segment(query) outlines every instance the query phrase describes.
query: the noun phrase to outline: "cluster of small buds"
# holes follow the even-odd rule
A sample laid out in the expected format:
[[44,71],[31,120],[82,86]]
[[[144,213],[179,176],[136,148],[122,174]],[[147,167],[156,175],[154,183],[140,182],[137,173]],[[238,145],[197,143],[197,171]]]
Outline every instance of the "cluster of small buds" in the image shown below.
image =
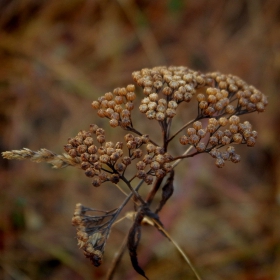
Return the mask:
[[225,160],[230,160],[235,163],[240,162],[240,156],[236,154],[234,148],[229,145],[228,150],[222,153],[217,150],[222,147],[227,146],[230,144],[245,144],[250,147],[252,147],[256,144],[257,132],[252,129],[252,125],[247,121],[241,124],[239,116],[233,115],[230,117],[221,117],[217,119],[213,118],[208,119],[208,123],[204,129],[201,121],[194,121],[193,126],[186,129],[186,135],[181,136],[179,140],[182,145],[190,145],[194,146],[199,153],[205,152],[209,152],[216,160],[216,164],[219,168],[223,166]]
[[250,112],[256,111],[263,112],[268,103],[266,96],[254,87],[246,83],[238,77],[230,74],[226,75],[215,72],[207,74],[207,77],[213,80],[212,86],[206,88],[205,94],[200,92],[196,97],[199,104],[200,116],[218,116],[226,113],[230,115],[234,114],[239,115]]
[[173,158],[169,153],[165,152],[163,148],[159,146],[157,146],[149,142],[146,146],[146,153],[141,160],[137,162],[136,166],[137,170],[137,172],[136,176],[141,179],[142,179],[149,185],[153,183],[153,179],[154,177],[158,178],[162,178],[173,169],[173,168],[170,162],[171,162]]
[[[85,175],[89,177],[93,178],[92,184],[96,187],[100,186],[103,182],[110,181],[116,184],[119,180],[119,174],[114,168],[118,160],[122,158],[123,154],[123,143],[118,141],[115,145],[113,142],[106,142],[105,133],[104,129],[100,128],[96,125],[91,125],[89,131],[83,131],[79,132],[77,136],[68,140],[68,144],[64,146],[65,151],[72,157],[79,157],[81,161],[81,168],[85,171]],[[105,169],[104,166],[110,167],[110,170]],[[93,139],[93,133],[96,136],[96,140]]]
[[146,97],[142,99],[141,104],[139,108],[140,112],[145,113],[148,119],[154,119],[161,122],[167,118],[173,118],[176,114],[176,109],[182,101],[189,102],[194,94],[196,93],[196,89],[212,83],[212,78],[207,77],[205,75],[182,66],[177,68],[173,66],[169,67],[162,66],[149,69],[145,68],[140,71],[133,72],[132,76],[137,85],[141,86]]
[[[99,266],[102,262],[103,254],[106,242],[110,232],[110,228],[108,225],[108,221],[114,217],[114,213],[109,213],[102,211],[98,211],[90,208],[84,207],[81,203],[77,203],[75,209],[74,214],[72,219],[72,223],[76,228],[77,232],[78,246],[83,249],[85,256],[91,260],[94,266]],[[95,216],[85,214],[89,211],[100,212],[104,212],[104,214]]]
[[103,96],[99,97],[97,101],[92,101],[92,107],[98,110],[97,113],[99,117],[111,119],[109,122],[111,127],[115,127],[120,126],[125,128],[126,127],[131,126],[131,112],[134,107],[133,101],[136,97],[135,90],[135,86],[131,84],[125,87],[121,88],[117,88],[112,91],[114,92],[108,92]]
[[[144,180],[148,185],[152,184],[154,176],[159,177],[157,178],[163,177],[169,172],[170,172],[172,168],[169,162],[172,158],[168,153],[165,153],[163,148],[155,145],[149,142],[149,135],[135,136],[131,134],[126,134],[124,138],[125,138],[126,145],[129,151],[129,156],[125,156],[122,158],[122,162],[117,165],[116,169],[121,171],[135,159],[138,159],[136,166],[137,171],[136,176],[137,177]],[[146,148],[146,154],[144,154],[143,149],[139,149],[144,144]]]

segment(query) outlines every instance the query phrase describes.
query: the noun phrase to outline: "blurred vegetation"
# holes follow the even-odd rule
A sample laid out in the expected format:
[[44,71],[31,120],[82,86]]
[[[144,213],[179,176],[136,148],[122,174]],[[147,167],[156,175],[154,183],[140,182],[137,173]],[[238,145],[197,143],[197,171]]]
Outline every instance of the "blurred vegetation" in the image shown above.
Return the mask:
[[[217,70],[237,75],[269,96],[269,107],[261,116],[254,114],[247,116],[259,133],[258,144],[252,149],[237,147],[243,161],[239,165],[228,164],[221,170],[216,167],[208,155],[191,158],[179,167],[175,193],[162,211],[162,219],[168,231],[189,256],[203,279],[271,280],[280,278],[280,151],[280,113],[279,109],[280,69],[280,1],[245,0],[227,1],[223,0],[153,1],[120,0],[116,1],[100,0],[45,1],[27,0],[0,1],[0,151],[29,147],[34,150],[44,147],[61,154],[68,137],[75,136],[79,130],[88,128],[89,123],[101,125],[90,105],[98,96],[118,86],[124,86],[132,81],[130,72],[146,67],[161,65],[185,65],[196,70],[211,71]],[[81,171],[72,169],[54,170],[45,164],[39,165],[29,162],[16,162],[0,159],[0,279],[8,280],[47,279],[103,279],[118,248],[131,223],[127,221],[118,224],[112,232],[106,248],[104,264],[99,268],[94,268],[76,247],[75,231],[71,224],[71,219],[76,202],[99,209],[113,209],[124,196],[109,185],[95,189]],[[150,279],[193,279],[193,275],[172,244],[152,228],[146,227],[139,251],[139,260]],[[117,271],[115,279],[141,279],[133,270],[126,253]],[[109,136],[114,139],[117,129]]]

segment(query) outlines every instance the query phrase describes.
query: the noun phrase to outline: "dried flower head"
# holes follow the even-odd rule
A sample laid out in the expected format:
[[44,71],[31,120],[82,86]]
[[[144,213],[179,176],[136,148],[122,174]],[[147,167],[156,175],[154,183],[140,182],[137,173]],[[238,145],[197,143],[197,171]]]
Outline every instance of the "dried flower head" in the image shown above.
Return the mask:
[[[80,203],[77,203],[74,211],[74,215],[72,219],[72,224],[76,227],[77,231],[78,246],[83,250],[86,257],[90,259],[94,266],[99,266],[102,262],[103,255],[106,242],[109,236],[111,227],[114,220],[117,212],[116,210],[110,211],[103,211],[90,208],[84,206]],[[90,215],[86,213],[92,213],[95,215]]]
[[[125,87],[118,87],[93,101],[92,106],[100,118],[107,118],[111,127],[120,127],[126,131],[124,138],[115,143],[107,140],[105,129],[94,124],[90,125],[89,130],[81,130],[74,138],[69,138],[64,148],[66,153],[58,155],[46,149],[42,149],[36,152],[28,149],[15,150],[2,153],[3,157],[9,159],[29,159],[36,162],[47,162],[58,168],[69,166],[80,167],[87,177],[91,178],[93,187],[99,187],[105,182],[126,188],[129,192],[121,205],[113,211],[102,211],[86,207],[77,203],[72,221],[77,230],[78,245],[95,266],[99,266],[102,262],[105,245],[113,224],[126,204],[133,198],[135,213],[133,217],[133,224],[128,235],[127,244],[132,264],[137,272],[148,279],[138,263],[137,256],[137,248],[140,240],[142,222],[148,221],[168,237],[160,220],[159,213],[173,193],[174,169],[182,160],[205,152],[214,158],[216,166],[222,168],[228,160],[236,164],[241,160],[241,156],[234,151],[237,145],[244,144],[251,148],[256,144],[257,133],[249,122],[242,120],[242,115],[253,112],[263,112],[268,103],[267,98],[264,94],[238,77],[230,74],[226,75],[217,72],[203,73],[181,66],[161,66],[152,68],[146,68],[132,73],[133,79],[137,86],[142,88],[143,95],[138,109],[146,118],[147,122],[153,120],[156,125],[153,129],[157,137],[140,132],[133,123],[133,117],[135,110],[136,88],[134,84],[130,84]],[[193,106],[198,109],[192,120],[184,120],[185,116],[176,117],[180,106]],[[174,138],[187,148],[185,152],[179,155],[169,147]],[[144,198],[138,191],[142,184],[147,184],[148,196]],[[156,194],[161,191],[161,199],[156,208],[151,207]],[[174,133],[172,125],[176,121],[183,124]],[[162,145],[156,143],[160,136]]]

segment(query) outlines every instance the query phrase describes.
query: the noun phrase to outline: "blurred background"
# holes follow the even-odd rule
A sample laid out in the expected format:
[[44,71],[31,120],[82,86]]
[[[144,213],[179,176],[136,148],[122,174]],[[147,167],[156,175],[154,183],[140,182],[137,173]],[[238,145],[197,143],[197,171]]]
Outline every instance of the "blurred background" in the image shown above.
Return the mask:
[[[227,163],[224,168],[218,169],[208,154],[195,157],[178,166],[174,195],[165,206],[161,216],[167,230],[187,254],[203,279],[271,280],[280,278],[280,145],[280,104],[279,100],[280,70],[280,0],[240,0],[231,1],[219,0],[170,0],[166,1],[106,0],[71,0],[57,1],[15,0],[9,1],[1,0],[0,8],[0,152],[27,147],[34,150],[44,147],[61,154],[68,138],[76,135],[79,130],[87,129],[92,122],[108,128],[108,121],[101,123],[91,105],[93,100],[118,86],[125,86],[132,81],[131,72],[142,68],[163,65],[182,65],[201,71],[218,71],[237,75],[269,96],[269,105],[263,114],[244,115],[242,119],[250,121],[259,133],[257,144],[254,148],[235,147],[242,157],[240,164]],[[128,220],[118,224],[112,232],[106,246],[104,262],[99,268],[93,267],[78,248],[71,220],[76,203],[80,202],[86,206],[107,210],[115,208],[124,197],[120,192],[110,185],[97,188],[91,187],[91,180],[85,177],[82,171],[71,168],[56,171],[46,164],[10,161],[0,158],[0,279],[8,280],[47,279],[104,279],[111,262],[131,224]],[[138,253],[140,264],[150,279],[195,279],[187,264],[182,259],[172,244],[154,229],[148,226],[143,229],[143,234]],[[113,279],[144,279],[134,273],[126,251]],[[110,139],[115,140],[119,129],[106,133]]]

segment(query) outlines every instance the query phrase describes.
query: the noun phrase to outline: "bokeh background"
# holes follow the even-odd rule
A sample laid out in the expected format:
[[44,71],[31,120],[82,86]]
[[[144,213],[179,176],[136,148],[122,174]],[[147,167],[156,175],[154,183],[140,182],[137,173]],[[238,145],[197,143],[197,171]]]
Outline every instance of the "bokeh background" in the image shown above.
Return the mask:
[[[131,72],[146,67],[161,65],[184,65],[200,71],[219,71],[239,76],[269,96],[269,105],[264,113],[244,116],[260,134],[255,148],[237,147],[237,151],[243,156],[240,164],[227,163],[223,169],[218,169],[208,154],[195,157],[178,166],[175,193],[162,211],[162,219],[168,231],[188,255],[203,279],[271,280],[280,278],[280,145],[280,104],[279,100],[280,68],[280,0],[238,0],[233,1],[217,0],[167,0],[140,1],[132,0],[73,0],[69,1],[1,0],[0,8],[0,151],[29,147],[34,150],[44,147],[58,153],[63,152],[63,145],[81,129],[88,129],[89,124],[96,123],[108,128],[107,122],[100,123],[91,107],[91,101],[118,86],[124,86],[132,82]],[[0,279],[8,280],[47,279],[104,279],[115,254],[131,224],[129,220],[121,222],[114,228],[106,247],[104,263],[100,268],[93,267],[76,245],[75,230],[70,224],[75,205],[78,201],[90,207],[109,210],[117,206],[124,196],[112,186],[92,187],[90,179],[85,177],[82,171],[71,168],[56,171],[45,164],[7,161],[0,158]],[[139,262],[151,279],[194,279],[193,275],[172,244],[154,229],[148,226],[144,228],[139,251]],[[113,279],[143,279],[132,270],[127,251]],[[119,129],[106,133],[112,140],[116,139]]]

